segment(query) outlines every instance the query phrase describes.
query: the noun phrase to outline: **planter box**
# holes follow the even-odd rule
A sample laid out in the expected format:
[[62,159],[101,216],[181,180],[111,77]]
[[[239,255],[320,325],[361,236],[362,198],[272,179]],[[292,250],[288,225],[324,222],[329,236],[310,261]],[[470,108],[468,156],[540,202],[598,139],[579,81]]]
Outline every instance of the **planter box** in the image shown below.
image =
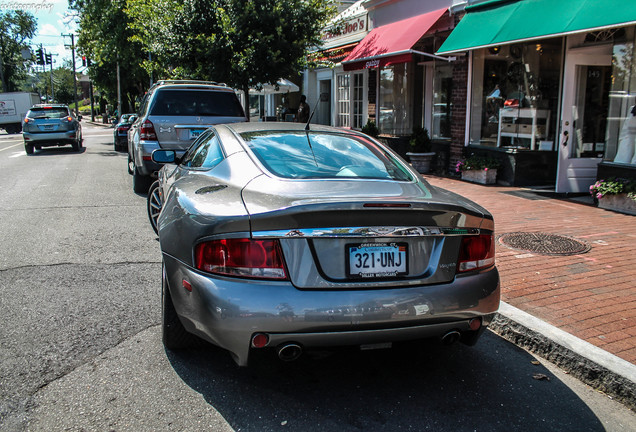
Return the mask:
[[461,176],[462,180],[482,184],[495,184],[497,175],[497,169],[489,169],[487,170],[472,170],[462,171]]
[[615,211],[632,215],[636,215],[636,202],[630,198],[624,193],[620,194],[612,195],[606,195],[598,200],[598,207],[608,210]]
[[436,154],[434,152],[422,153],[417,153],[407,152],[406,155],[408,156],[412,166],[420,173],[424,174],[429,172],[431,167],[431,163],[433,158]]

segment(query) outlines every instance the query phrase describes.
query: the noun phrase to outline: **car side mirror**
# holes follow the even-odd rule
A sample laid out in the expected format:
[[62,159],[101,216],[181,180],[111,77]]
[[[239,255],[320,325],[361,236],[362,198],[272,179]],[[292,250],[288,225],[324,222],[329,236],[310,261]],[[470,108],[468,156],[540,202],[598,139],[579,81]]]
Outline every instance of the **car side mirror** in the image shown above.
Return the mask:
[[153,162],[160,164],[175,163],[176,159],[176,152],[173,150],[168,150],[158,149],[153,151],[151,157]]

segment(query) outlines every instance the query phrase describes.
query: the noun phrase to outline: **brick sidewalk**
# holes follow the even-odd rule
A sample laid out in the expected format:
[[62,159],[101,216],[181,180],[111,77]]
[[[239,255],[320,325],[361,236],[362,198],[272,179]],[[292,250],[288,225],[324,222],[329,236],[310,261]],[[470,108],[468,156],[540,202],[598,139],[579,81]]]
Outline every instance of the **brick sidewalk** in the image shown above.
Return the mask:
[[539,232],[569,236],[587,242],[591,247],[590,252],[569,256],[549,256],[515,250],[497,242],[497,265],[500,272],[502,288],[502,300],[571,334],[634,364],[636,360],[636,217],[612,212],[570,200],[541,196],[520,188],[497,186],[483,186],[452,179],[424,175],[431,184],[453,191],[473,200],[489,210],[494,216],[497,235],[516,232]]

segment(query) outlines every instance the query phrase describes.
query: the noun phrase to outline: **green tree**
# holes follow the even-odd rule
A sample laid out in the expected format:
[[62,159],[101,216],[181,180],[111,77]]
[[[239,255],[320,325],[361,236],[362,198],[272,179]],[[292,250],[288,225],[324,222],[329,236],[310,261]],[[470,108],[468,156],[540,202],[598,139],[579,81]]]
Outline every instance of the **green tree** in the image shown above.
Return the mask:
[[249,88],[262,84],[273,84],[281,77],[289,78],[297,76],[305,66],[308,49],[319,44],[321,29],[334,12],[329,0],[128,0],[127,12],[133,20],[132,24],[137,32],[135,39],[140,41],[153,58],[146,66],[162,76],[173,78],[203,79],[224,82],[236,88],[243,90],[248,101]]
[[91,62],[88,73],[95,86],[113,103],[117,98],[117,67],[119,63],[122,98],[122,110],[127,111],[134,110],[134,102],[145,90],[149,81],[148,73],[142,67],[144,52],[141,43],[133,40],[135,33],[130,24],[130,18],[124,11],[126,0],[70,0],[70,6],[77,12],[79,24],[78,39],[77,43],[79,52],[85,55]]
[[36,21],[32,14],[18,10],[16,11],[0,12],[0,79],[3,92],[16,91],[20,86],[21,82],[25,80],[28,66],[33,61],[29,58],[24,59],[22,52],[30,49],[26,41],[34,37],[37,27]]

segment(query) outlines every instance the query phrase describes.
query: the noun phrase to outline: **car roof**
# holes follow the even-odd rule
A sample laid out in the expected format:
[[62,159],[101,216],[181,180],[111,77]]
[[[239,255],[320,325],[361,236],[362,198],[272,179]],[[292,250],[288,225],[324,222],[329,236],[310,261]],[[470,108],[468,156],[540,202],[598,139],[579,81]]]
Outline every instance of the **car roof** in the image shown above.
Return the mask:
[[209,81],[187,80],[161,80],[154,84],[151,90],[166,89],[182,89],[186,88],[207,90],[234,92],[234,89],[230,88],[226,84]]
[[35,108],[68,108],[68,105],[62,104],[35,104],[37,105],[33,105],[30,109]]

